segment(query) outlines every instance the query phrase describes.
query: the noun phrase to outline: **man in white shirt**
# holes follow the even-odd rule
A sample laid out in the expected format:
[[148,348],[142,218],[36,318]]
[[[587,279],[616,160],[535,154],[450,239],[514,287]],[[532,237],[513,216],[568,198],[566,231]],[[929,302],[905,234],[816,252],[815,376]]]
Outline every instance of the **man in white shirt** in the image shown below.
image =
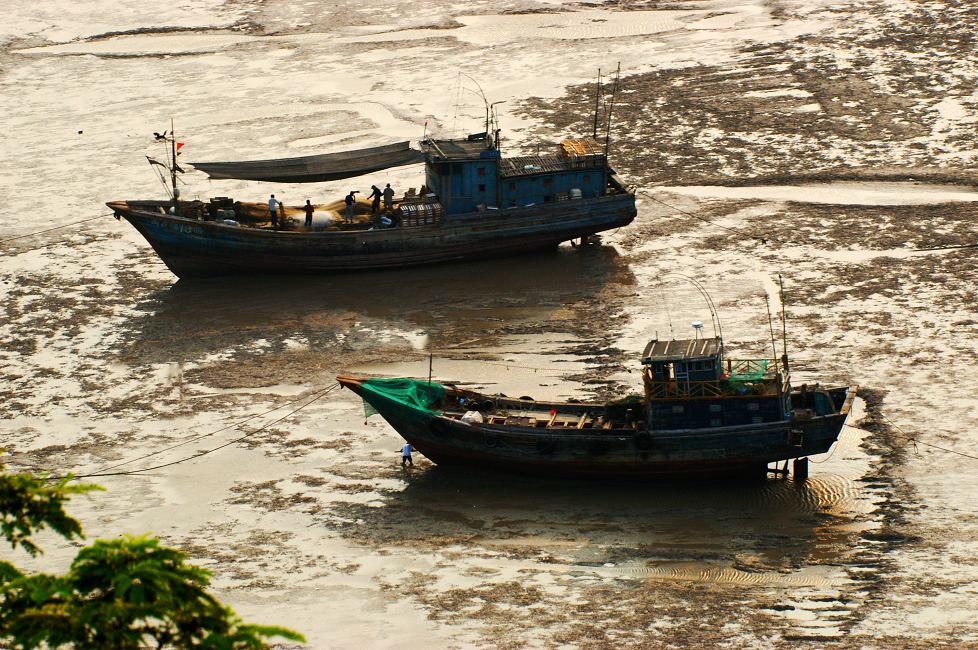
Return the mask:
[[268,204],[272,226],[276,229],[278,226],[278,210],[279,202],[275,199],[275,195],[271,194]]

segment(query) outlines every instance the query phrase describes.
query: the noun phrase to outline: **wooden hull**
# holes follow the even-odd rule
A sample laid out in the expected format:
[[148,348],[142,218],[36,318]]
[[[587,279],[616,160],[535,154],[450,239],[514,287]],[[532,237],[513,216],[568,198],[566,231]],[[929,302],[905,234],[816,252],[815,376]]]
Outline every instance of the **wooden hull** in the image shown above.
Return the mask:
[[364,397],[400,435],[434,463],[446,465],[473,465],[542,476],[612,478],[630,480],[655,480],[671,478],[763,477],[769,463],[827,452],[837,439],[848,415],[856,387],[832,389],[845,404],[839,413],[802,419],[736,426],[666,430],[608,429],[557,430],[500,424],[467,424],[452,418],[418,412],[408,413],[374,394],[365,395],[355,380],[340,378],[341,383]]
[[520,208],[445,216],[436,224],[373,230],[311,232],[279,231],[232,226],[159,213],[157,201],[112,202],[107,204],[118,217],[125,218],[142,234],[173,273],[182,278],[201,277],[243,273],[321,273],[405,267],[508,255],[554,246],[564,241],[587,236],[629,224],[636,215],[634,194],[623,194]]

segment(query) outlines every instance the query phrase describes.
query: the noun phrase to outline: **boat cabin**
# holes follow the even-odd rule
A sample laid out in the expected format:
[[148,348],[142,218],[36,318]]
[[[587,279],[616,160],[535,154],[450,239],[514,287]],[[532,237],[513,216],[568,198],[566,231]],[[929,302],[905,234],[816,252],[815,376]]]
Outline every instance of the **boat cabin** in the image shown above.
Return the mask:
[[652,429],[664,429],[729,426],[781,421],[790,418],[790,386],[774,360],[762,359],[736,360],[724,359],[722,339],[715,337],[664,341],[654,340],[647,345],[642,356],[647,418]]
[[598,197],[618,190],[620,184],[615,184],[603,147],[593,138],[564,140],[553,153],[509,158],[502,158],[491,137],[484,132],[461,139],[432,139],[423,143],[426,153],[426,182],[428,190],[436,195],[447,214],[523,207],[567,200]]

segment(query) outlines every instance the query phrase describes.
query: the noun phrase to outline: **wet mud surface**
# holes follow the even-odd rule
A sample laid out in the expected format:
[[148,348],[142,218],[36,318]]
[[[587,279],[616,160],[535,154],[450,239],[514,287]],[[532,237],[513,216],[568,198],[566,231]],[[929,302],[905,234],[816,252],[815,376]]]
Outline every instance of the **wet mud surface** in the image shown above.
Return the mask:
[[[0,219],[0,240],[39,229],[19,215],[43,212],[53,226],[96,215],[102,201],[161,193],[142,165],[142,137],[171,116],[148,99],[165,86],[194,100],[181,110],[191,144],[213,159],[300,154],[362,141],[373,130],[417,138],[415,126],[431,115],[431,129],[480,120],[481,104],[460,111],[428,85],[453,90],[457,71],[481,66],[486,90],[508,100],[512,152],[590,130],[594,85],[581,82],[621,56],[625,62],[611,155],[618,171],[641,190],[637,221],[590,246],[501,261],[319,278],[240,277],[178,283],[134,231],[110,219],[0,245],[0,433],[10,467],[86,474],[160,466],[242,439],[212,454],[148,472],[95,479],[109,490],[75,504],[90,536],[153,532],[214,572],[218,594],[254,622],[287,624],[306,633],[310,647],[593,648],[723,647],[978,647],[976,461],[953,453],[975,446],[975,248],[952,248],[976,242],[977,201],[907,203],[920,182],[945,183],[947,192],[974,192],[977,111],[974,7],[941,2],[773,3],[619,3],[383,6],[368,2],[335,10],[278,3],[190,3],[187,16],[159,15],[132,1],[130,24],[53,25],[6,38],[0,58],[0,105],[23,164],[0,163],[11,211]],[[793,382],[859,383],[861,400],[835,448],[814,461],[806,483],[774,479],[731,484],[658,485],[577,483],[436,467],[421,456],[411,471],[399,468],[397,435],[347,391],[325,391],[339,372],[425,375],[537,398],[606,398],[639,388],[638,357],[649,337],[687,336],[690,320],[711,321],[702,298],[682,276],[703,282],[717,306],[726,342],[738,357],[770,354],[767,303],[777,312],[777,274],[784,276]],[[310,189],[188,179],[203,195],[341,196],[349,181]],[[689,185],[803,187],[793,200],[684,194]],[[545,78],[525,80],[526,60],[543,65],[557,48],[577,56]],[[888,205],[861,205],[842,180],[893,193]],[[58,570],[74,551],[53,545],[36,567]],[[400,188],[421,182],[411,167],[384,177]],[[189,40],[170,55],[159,54],[156,35]],[[810,200],[804,185],[838,192],[835,203]],[[210,33],[244,39],[207,45]],[[137,92],[124,102],[115,77]],[[33,199],[37,185],[64,189]],[[57,2],[33,10],[53,17]],[[232,66],[247,83],[229,81]]]

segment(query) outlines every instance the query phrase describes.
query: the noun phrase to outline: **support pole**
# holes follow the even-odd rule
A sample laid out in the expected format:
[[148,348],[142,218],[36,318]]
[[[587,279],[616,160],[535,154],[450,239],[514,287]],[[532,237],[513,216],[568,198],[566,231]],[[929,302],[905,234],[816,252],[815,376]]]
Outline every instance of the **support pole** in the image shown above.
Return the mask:
[[809,469],[809,460],[806,456],[805,458],[798,458],[793,461],[793,468],[795,480],[797,482],[805,481],[808,477]]

